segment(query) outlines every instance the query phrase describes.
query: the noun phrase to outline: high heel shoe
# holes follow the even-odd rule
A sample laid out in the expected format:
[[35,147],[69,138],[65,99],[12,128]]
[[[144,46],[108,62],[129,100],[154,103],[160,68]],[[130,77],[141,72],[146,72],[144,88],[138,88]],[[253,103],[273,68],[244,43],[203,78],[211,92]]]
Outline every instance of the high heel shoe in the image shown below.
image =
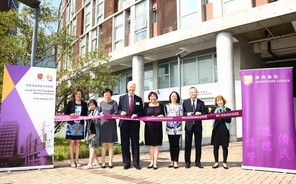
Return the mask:
[[225,163],[223,163],[223,168],[225,169],[229,169],[228,165]]
[[151,165],[150,165],[146,168],[149,169],[153,168],[153,164]]
[[83,168],[87,170],[89,169],[93,169],[93,166],[89,164]]
[[178,168],[178,165],[176,161],[173,166],[175,170],[176,169]]
[[157,166],[153,166],[153,170],[157,170],[159,168]]
[[218,168],[219,167],[219,163],[216,162],[212,167],[214,169]]
[[76,166],[75,162],[71,162],[70,166],[74,168],[75,166],[76,168]]
[[76,162],[76,165],[77,167],[81,167],[81,164],[78,162]]

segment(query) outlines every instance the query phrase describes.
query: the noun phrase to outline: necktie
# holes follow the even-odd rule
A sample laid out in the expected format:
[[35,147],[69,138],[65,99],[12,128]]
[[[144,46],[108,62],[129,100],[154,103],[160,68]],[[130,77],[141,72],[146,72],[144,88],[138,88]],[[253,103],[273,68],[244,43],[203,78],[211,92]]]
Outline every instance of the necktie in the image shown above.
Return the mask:
[[130,95],[129,104],[129,115],[132,115],[133,107],[134,103],[133,102],[133,95]]
[[192,109],[194,113],[195,111],[195,100],[193,100],[192,103]]

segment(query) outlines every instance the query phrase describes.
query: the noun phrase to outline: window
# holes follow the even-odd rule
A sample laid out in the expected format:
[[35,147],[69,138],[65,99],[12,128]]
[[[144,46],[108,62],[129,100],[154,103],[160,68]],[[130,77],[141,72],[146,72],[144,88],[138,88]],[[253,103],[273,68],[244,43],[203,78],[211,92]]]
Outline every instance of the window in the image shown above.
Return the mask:
[[161,64],[163,65],[159,65],[158,70],[158,88],[166,88],[170,87],[170,81],[169,68],[169,64]]
[[70,22],[67,26],[67,33],[71,35],[72,29],[71,23]]
[[120,76],[120,80],[118,86],[114,86],[113,89],[113,93],[116,94],[123,94],[127,92],[127,85],[128,81],[131,81],[132,79],[132,72],[128,72],[126,73],[122,73]]
[[180,22],[181,28],[192,25],[193,24],[198,22],[198,3],[200,3],[199,1],[193,0],[188,0],[184,1],[180,0]]
[[[210,83],[217,82],[217,67],[216,54],[211,53],[205,55],[188,58],[184,58],[182,61],[181,70],[181,86],[187,86],[199,84]],[[158,67],[158,88],[160,89],[164,88],[177,87],[179,79],[178,74],[178,63],[175,61],[171,61],[170,63],[160,64]]]
[[122,2],[122,8],[124,8],[130,5],[131,5],[133,0],[121,0]]
[[214,82],[217,82],[218,81],[217,70],[217,58],[215,53],[214,56]]
[[85,55],[86,53],[86,45],[85,47],[86,43],[86,37],[82,37],[84,38],[81,38],[81,52],[80,50],[81,55]]
[[145,1],[139,2],[141,3],[136,4],[135,21],[135,41],[139,41],[143,39],[147,38],[147,2]]
[[148,67],[150,68],[145,68],[144,73],[144,89],[145,91],[152,90],[153,88],[153,71],[152,67]]
[[71,6],[70,4],[71,9],[70,13],[71,11],[70,15],[71,13],[71,19],[73,17],[76,12],[75,13],[76,9],[76,0],[71,0]]
[[98,0],[97,3],[97,23],[99,23],[103,21],[103,9],[104,11],[103,7],[104,3],[103,5],[103,0]]
[[115,17],[114,26],[114,33],[115,31],[114,38],[114,49],[122,48],[123,46],[124,29],[123,28],[123,13],[119,14],[119,15]]
[[70,11],[69,4],[66,8],[66,25],[70,20]]
[[178,77],[178,64],[177,62],[174,62],[170,63],[170,87],[176,87],[178,86],[178,82],[179,78]]
[[199,84],[210,83],[214,82],[214,63],[212,59],[212,55],[208,55],[204,56],[198,57],[198,82]]
[[85,32],[89,31],[91,26],[90,24],[91,20],[91,10],[90,3],[86,5],[85,10]]
[[224,0],[223,5],[224,14],[229,14],[237,12],[247,8],[248,6],[248,2],[239,0]]
[[97,47],[97,29],[96,29],[92,31],[91,35],[92,43],[91,42],[92,46],[91,44],[91,50],[94,51]]
[[197,84],[197,80],[196,67],[196,58],[192,58],[184,60],[183,61],[183,73],[182,71],[183,77],[183,84],[184,86],[193,85]]
[[75,17],[72,22],[72,29],[71,33],[72,35],[76,35],[76,17]]

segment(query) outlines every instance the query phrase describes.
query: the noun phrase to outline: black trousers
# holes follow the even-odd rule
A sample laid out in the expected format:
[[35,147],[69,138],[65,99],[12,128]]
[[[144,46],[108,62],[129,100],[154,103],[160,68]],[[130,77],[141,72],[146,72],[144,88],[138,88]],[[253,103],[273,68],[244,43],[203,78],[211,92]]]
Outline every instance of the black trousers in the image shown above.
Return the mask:
[[170,151],[171,161],[173,161],[178,162],[179,158],[179,154],[180,150],[179,141],[181,136],[179,135],[168,135],[169,142],[170,146]]
[[191,156],[192,142],[193,135],[194,135],[195,145],[196,152],[195,153],[195,163],[199,163],[201,158],[201,153],[202,135],[202,124],[200,123],[196,123],[194,124],[193,124],[191,129],[189,130],[188,131],[185,127],[185,163],[189,163],[190,165],[191,161],[190,156]]
[[[218,162],[219,158],[219,145],[214,145],[214,149],[213,150],[215,162]],[[226,163],[227,162],[228,152],[228,147],[223,147],[222,145],[223,153],[223,163]]]
[[135,166],[139,166],[140,157],[139,152],[139,136],[140,122],[138,121],[125,121],[120,125],[121,139],[121,145],[123,162],[124,164],[129,166],[131,165],[131,161],[130,144],[131,142],[132,153],[133,161],[133,165]]

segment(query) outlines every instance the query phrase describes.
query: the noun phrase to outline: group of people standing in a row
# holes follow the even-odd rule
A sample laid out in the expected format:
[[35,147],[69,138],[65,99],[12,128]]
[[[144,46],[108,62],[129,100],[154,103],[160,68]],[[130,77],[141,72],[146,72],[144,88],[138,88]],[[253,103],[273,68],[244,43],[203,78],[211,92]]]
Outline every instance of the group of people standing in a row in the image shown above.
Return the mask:
[[[198,92],[194,86],[189,89],[189,94],[190,98],[184,100],[183,104],[180,103],[180,95],[174,90],[169,96],[169,103],[165,105],[159,104],[157,92],[150,92],[148,96],[149,102],[144,108],[142,98],[135,94],[136,86],[133,81],[129,81],[127,85],[127,94],[119,97],[119,103],[111,99],[113,90],[105,89],[102,94],[104,100],[100,102],[100,107],[94,99],[90,100],[88,104],[82,100],[83,94],[82,90],[76,90],[73,94],[74,100],[68,103],[65,114],[87,116],[100,115],[102,118],[87,121],[86,131],[96,136],[88,140],[89,152],[89,164],[84,168],[89,169],[99,165],[95,149],[97,146],[101,145],[102,164],[102,168],[113,167],[112,163],[114,151],[113,144],[118,141],[117,134],[116,119],[104,119],[104,114],[117,114],[134,118],[140,116],[167,117],[172,116],[191,116],[209,113],[216,113],[230,111],[230,109],[225,107],[226,100],[221,95],[215,98],[216,109],[208,108],[207,110],[203,101],[197,98]],[[124,169],[130,169],[132,161],[134,167],[139,170],[141,169],[140,162],[139,137],[140,125],[140,121],[136,120],[126,120],[120,119],[119,123],[120,131],[122,155],[124,165]],[[215,163],[212,167],[219,168],[218,158],[219,148],[221,144],[223,151],[223,168],[228,169],[227,161],[229,140],[230,136],[229,129],[229,125],[231,118],[226,119],[214,119],[211,143],[214,147],[213,151],[214,155]],[[203,168],[201,161],[202,129],[202,123],[199,119],[194,121],[186,121],[185,128],[185,167],[190,169],[191,163],[191,151],[193,134],[194,136],[196,150],[195,155],[195,165],[200,168]],[[162,144],[163,138],[162,122],[145,122],[145,128],[144,133],[145,145],[149,146],[150,160],[150,164],[146,167],[149,169],[158,169],[158,162],[159,148]],[[70,139],[70,151],[71,167],[80,167],[79,156],[80,140],[85,138],[84,123],[83,119],[67,123],[66,139]],[[178,122],[166,122],[166,131],[169,140],[171,161],[169,168],[178,168],[179,155],[180,149],[179,144],[182,131],[182,121]],[[105,159],[107,148],[109,155],[109,162],[106,166]],[[75,149],[75,159],[74,156],[74,147]],[[130,145],[132,153],[130,153]]]

